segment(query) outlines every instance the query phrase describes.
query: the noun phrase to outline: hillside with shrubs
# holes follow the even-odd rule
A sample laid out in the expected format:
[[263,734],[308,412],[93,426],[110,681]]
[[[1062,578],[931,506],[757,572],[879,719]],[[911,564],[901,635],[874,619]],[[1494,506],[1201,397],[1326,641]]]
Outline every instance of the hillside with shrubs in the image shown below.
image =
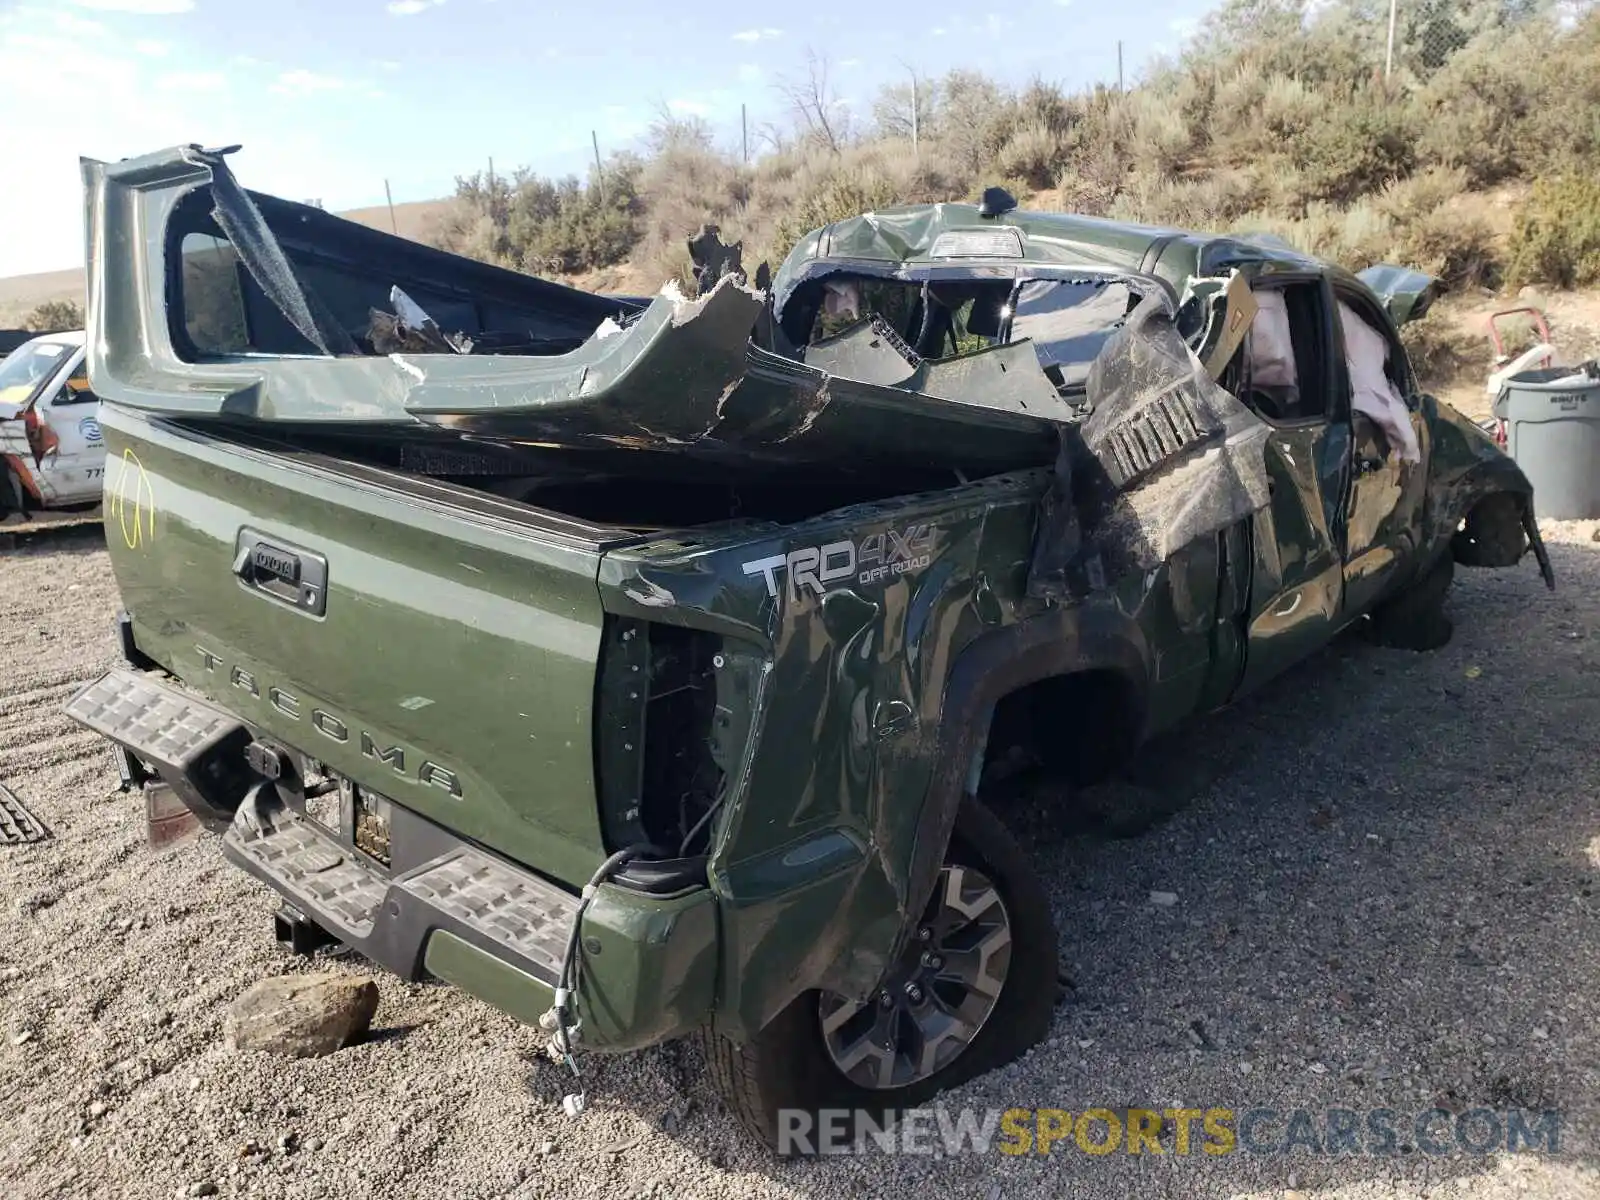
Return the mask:
[[1014,90],[967,70],[920,82],[913,149],[910,84],[886,89],[863,117],[837,103],[825,62],[812,58],[783,89],[792,120],[763,132],[762,152],[746,165],[699,121],[663,118],[638,150],[616,154],[588,178],[463,177],[432,238],[445,247],[534,273],[576,275],[626,265],[631,277],[659,279],[686,271],[685,239],[704,221],[745,242],[747,262],[780,260],[802,232],[834,219],[893,204],[969,198],[987,184],[1004,183],[1028,204],[1155,224],[1274,234],[1305,250],[1357,269],[1381,260],[1409,264],[1438,275],[1452,288],[1600,284],[1600,15],[1591,4],[1540,0],[1400,0],[1392,70],[1385,78],[1388,3],[1384,0],[1229,0],[1200,25],[1180,56],[1154,64],[1137,86],[1070,91],[1044,78]]

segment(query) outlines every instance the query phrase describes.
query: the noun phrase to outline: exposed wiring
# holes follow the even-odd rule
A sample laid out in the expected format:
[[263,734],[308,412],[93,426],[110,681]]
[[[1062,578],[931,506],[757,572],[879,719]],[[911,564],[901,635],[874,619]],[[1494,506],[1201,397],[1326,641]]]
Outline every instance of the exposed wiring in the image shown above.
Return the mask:
[[719,785],[717,794],[705,813],[689,829],[679,846],[678,857],[685,857],[694,839],[718,813],[726,797],[727,791],[727,782],[724,776]]
[[552,1007],[541,1017],[540,1024],[552,1037],[553,1046],[574,1077],[576,1090],[563,1098],[563,1109],[572,1118],[580,1117],[586,1109],[587,1102],[582,1073],[573,1052],[581,1023],[573,1017],[572,996],[575,989],[582,922],[586,912],[599,887],[628,862],[644,856],[665,857],[667,852],[652,844],[640,844],[615,852],[603,862],[583,889],[570,926],[561,966],[557,979]]

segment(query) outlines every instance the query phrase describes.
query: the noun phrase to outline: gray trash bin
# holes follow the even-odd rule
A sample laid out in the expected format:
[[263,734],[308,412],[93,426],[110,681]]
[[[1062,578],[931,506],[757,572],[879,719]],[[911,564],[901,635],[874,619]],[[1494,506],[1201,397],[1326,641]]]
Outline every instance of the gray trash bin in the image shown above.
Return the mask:
[[1534,486],[1534,502],[1537,515],[1554,519],[1600,519],[1600,363],[1591,362],[1579,367],[1552,367],[1520,373],[1507,380],[1494,404],[1495,415],[1507,423],[1507,448]]

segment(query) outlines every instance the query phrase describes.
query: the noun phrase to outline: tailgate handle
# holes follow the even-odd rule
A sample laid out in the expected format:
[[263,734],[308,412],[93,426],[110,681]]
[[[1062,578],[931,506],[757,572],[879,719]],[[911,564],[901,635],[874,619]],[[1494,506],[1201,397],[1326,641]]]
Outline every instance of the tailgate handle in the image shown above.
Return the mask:
[[249,528],[240,528],[232,569],[244,587],[253,592],[318,617],[326,615],[327,563],[324,556]]

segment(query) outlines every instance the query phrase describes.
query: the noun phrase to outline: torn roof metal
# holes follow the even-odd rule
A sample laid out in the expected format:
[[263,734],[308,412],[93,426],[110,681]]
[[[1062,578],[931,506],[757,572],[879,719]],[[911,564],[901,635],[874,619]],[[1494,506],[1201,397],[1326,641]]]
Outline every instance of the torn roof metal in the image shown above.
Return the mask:
[[[851,374],[831,370],[825,361],[798,361],[752,345],[749,334],[766,301],[759,292],[728,276],[705,297],[688,301],[674,288],[665,289],[630,326],[597,334],[574,353],[548,358],[395,356],[396,363],[413,377],[403,401],[408,413],[438,426],[516,442],[675,451],[713,458],[868,466],[908,463],[992,472],[1048,464],[1055,450],[1054,422],[1068,415],[1026,347],[1001,347],[952,362],[924,364],[850,338],[840,345],[856,350]],[[1006,363],[1027,365],[1014,385],[985,387],[1003,377]]]
[[[926,361],[863,328],[829,344],[771,350],[750,337],[769,311],[769,296],[730,274],[696,300],[669,286],[644,307],[591,296],[416,246],[397,259],[390,238],[319,212],[247,192],[234,181],[223,154],[187,147],[117,164],[85,163],[99,242],[131,238],[159,268],[136,275],[109,270],[96,311],[102,319],[139,323],[108,340],[124,355],[148,347],[136,365],[104,360],[92,364],[114,402],[194,415],[291,422],[356,421],[437,429],[529,447],[657,453],[742,464],[765,463],[861,471],[889,465],[980,474],[1049,465],[1075,413],[1024,341]],[[849,259],[887,245],[902,261],[878,265],[905,277],[1016,280],[1017,263],[905,261],[981,218],[962,206],[942,205],[845,221],[818,235]],[[1112,248],[1078,245],[1061,231],[1101,224],[1010,212],[1005,219],[1023,222],[1027,277],[1120,282],[1171,318],[1176,296],[1169,282],[1125,266],[1157,232],[1120,226]],[[228,276],[246,296],[244,352],[195,345],[189,278],[216,254],[189,255],[187,240],[223,241],[236,258]],[[531,332],[533,348],[518,353],[448,352],[492,336],[491,318]],[[432,321],[452,339],[405,337],[405,321],[362,329],[373,309],[394,304],[398,288],[413,324]],[[805,278],[817,261],[801,244],[774,281],[774,293]],[[473,291],[482,285],[494,296],[487,305]],[[363,353],[328,353],[365,342]]]

